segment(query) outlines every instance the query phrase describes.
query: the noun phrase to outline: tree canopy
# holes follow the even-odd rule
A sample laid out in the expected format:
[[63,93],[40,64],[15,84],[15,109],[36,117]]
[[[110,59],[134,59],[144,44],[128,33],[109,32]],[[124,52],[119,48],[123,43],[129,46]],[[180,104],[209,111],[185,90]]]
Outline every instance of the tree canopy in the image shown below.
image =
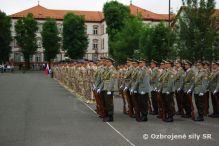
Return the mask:
[[45,50],[44,52],[45,56],[45,59],[50,62],[52,58],[53,60],[59,52],[60,46],[60,37],[57,35],[59,35],[58,30],[56,23],[56,21],[55,20],[51,18],[47,18],[43,25],[43,28],[41,33],[43,46]]
[[216,21],[216,20],[213,14],[214,14],[215,8],[215,0],[187,0],[186,3],[186,7],[183,8],[183,14],[180,16],[179,21],[179,25],[177,26],[178,30],[179,38],[178,45],[180,49],[178,55],[182,58],[186,59],[190,59],[191,61],[202,60],[208,60],[210,61],[214,59],[218,59],[219,58],[218,54],[219,50],[219,48],[215,47],[214,46],[216,39],[216,33],[219,29],[215,27]]
[[63,23],[63,46],[64,50],[66,50],[68,56],[72,59],[81,59],[85,55],[87,48],[88,44],[88,40],[87,35],[85,29],[85,22],[84,17],[76,15],[72,13],[69,13],[65,15]]
[[5,14],[6,13],[0,11],[0,63],[5,62],[9,60],[9,56],[11,52],[11,48],[10,44],[12,39],[11,34],[10,27],[11,29],[11,18]]
[[164,59],[175,59],[175,55],[173,46],[175,42],[175,35],[173,31],[167,26],[163,23],[159,23],[158,25],[152,26],[145,25],[147,26],[145,26],[140,39],[140,50],[145,58],[149,61],[150,61],[153,59],[159,61],[157,62],[161,62],[163,58]]
[[143,28],[143,22],[138,18],[133,16],[124,20],[124,25],[122,29],[116,34],[115,33],[114,39],[111,43],[110,45],[111,45],[113,51],[111,55],[112,55],[115,60],[119,63],[123,63],[127,61],[125,60],[130,57],[130,58],[134,58],[138,56],[136,53],[139,51],[139,41]]
[[15,37],[19,46],[20,47],[22,52],[24,56],[25,61],[27,66],[26,66],[29,70],[30,64],[29,65],[30,59],[30,55],[32,55],[36,52],[37,48],[37,46],[36,33],[38,29],[37,25],[37,21],[36,21],[31,13],[30,12],[27,16],[20,19],[16,22],[15,29],[16,33],[16,37]]

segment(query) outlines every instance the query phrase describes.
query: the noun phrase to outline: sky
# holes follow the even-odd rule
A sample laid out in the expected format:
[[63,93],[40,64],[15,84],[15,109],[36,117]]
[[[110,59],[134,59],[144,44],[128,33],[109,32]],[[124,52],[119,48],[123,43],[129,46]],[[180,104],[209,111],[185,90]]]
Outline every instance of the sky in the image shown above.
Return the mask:
[[[45,7],[49,9],[54,9],[75,10],[81,10],[102,11],[103,6],[105,2],[110,1],[110,0],[0,0],[0,10],[4,12],[9,15],[18,12],[32,7],[37,5],[39,1],[40,5]],[[153,12],[163,14],[167,14],[168,12],[168,1],[170,0],[132,0],[132,4],[136,5],[147,10],[149,10]],[[174,13],[177,13],[182,4],[181,0],[171,0],[171,8]],[[130,0],[116,0],[124,4],[128,5],[130,4]],[[216,0],[216,8],[219,9],[219,0]]]

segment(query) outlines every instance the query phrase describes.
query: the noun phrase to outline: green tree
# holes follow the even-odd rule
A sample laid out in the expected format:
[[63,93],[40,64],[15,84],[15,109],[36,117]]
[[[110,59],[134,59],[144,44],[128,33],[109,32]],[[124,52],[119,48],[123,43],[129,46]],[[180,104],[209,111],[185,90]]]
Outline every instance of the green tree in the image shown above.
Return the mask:
[[60,37],[58,35],[58,30],[55,19],[49,18],[47,18],[43,25],[43,28],[41,33],[43,46],[45,50],[44,52],[45,56],[45,58],[49,63],[50,65],[51,60],[55,58],[59,51],[60,45]]
[[111,45],[112,49],[115,50],[115,54],[114,52],[113,57],[118,63],[124,63],[128,57],[134,58],[138,58],[140,57],[138,53],[139,47],[139,41],[143,27],[144,24],[143,23],[140,19],[140,18],[133,16],[132,16],[124,20],[124,27],[114,36],[114,40],[112,44]]
[[85,22],[84,17],[76,15],[72,13],[69,13],[65,15],[63,23],[63,47],[65,51],[66,49],[68,56],[72,59],[81,59],[85,55],[87,48],[88,44],[88,40],[85,29]]
[[114,36],[123,29],[123,28],[125,24],[125,19],[126,19],[131,16],[130,12],[129,7],[122,4],[116,1],[105,2],[103,9],[105,19],[107,26],[107,32],[109,36],[109,53],[111,56],[115,56],[114,55],[117,50],[114,49],[112,45],[113,45],[115,38]]
[[21,49],[22,54],[23,53],[26,64],[26,68],[29,69],[30,67],[30,56],[34,54],[36,52],[37,48],[36,33],[38,29],[37,25],[37,21],[36,21],[31,13],[29,13],[26,17],[22,18],[17,21],[15,27],[16,35],[15,39],[16,37],[17,42]]
[[140,38],[140,50],[144,56],[146,58],[150,61],[153,59],[159,61],[157,62],[161,62],[162,59],[175,59],[174,47],[173,46],[175,42],[175,33],[167,26],[163,23],[159,23],[158,25],[152,26],[145,26],[142,34]]
[[213,47],[215,43],[216,39],[216,35],[217,29],[215,28],[216,20],[213,14],[214,14],[215,10],[215,0],[187,0],[186,5],[186,6],[183,10],[183,15],[181,15],[179,19],[179,23],[177,27],[178,28],[179,38],[178,45],[180,49],[179,51],[179,55],[182,58],[186,59],[190,59],[191,61],[202,60],[206,59],[210,61],[217,58],[217,54],[215,57],[215,55],[219,50],[219,48],[215,48]]
[[10,17],[8,17],[5,13],[0,11],[0,63],[5,62],[9,60],[9,56],[11,52],[11,49],[10,44],[12,39],[11,36],[11,30],[10,32],[11,25],[11,21]]

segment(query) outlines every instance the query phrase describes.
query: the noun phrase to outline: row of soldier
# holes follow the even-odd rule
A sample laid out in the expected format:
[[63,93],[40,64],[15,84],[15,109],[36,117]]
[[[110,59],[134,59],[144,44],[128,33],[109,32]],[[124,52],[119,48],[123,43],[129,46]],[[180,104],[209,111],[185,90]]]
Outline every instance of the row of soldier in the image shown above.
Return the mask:
[[[204,116],[209,114],[209,94],[212,100],[213,112],[210,116],[213,117],[219,117],[219,94],[219,62],[212,62],[212,72],[209,71],[210,65],[207,61],[203,62],[197,62],[196,65],[197,71],[194,71],[192,63],[188,61],[181,62],[177,61],[173,62],[169,60],[162,61],[159,67],[157,62],[152,60],[150,66],[146,66],[145,60],[136,60],[128,59],[127,64],[118,66],[114,68],[112,59],[108,58],[103,58],[95,64],[91,63],[77,63],[72,65],[63,65],[54,68],[54,73],[57,78],[72,88],[77,93],[82,93],[79,95],[86,97],[86,99],[90,99],[94,96],[96,102],[97,112],[104,121],[113,121],[113,95],[116,90],[115,83],[118,82],[118,89],[123,101],[123,113],[128,114],[131,118],[135,118],[138,121],[147,121],[147,117],[148,113],[154,115],[166,122],[172,122],[174,114],[178,114],[185,118],[191,118],[196,121],[204,121]],[[197,110],[197,115],[195,118],[195,107],[193,104],[193,97],[194,97]],[[176,100],[178,112],[175,111],[175,107],[174,96]],[[90,94],[92,89],[93,96]]]

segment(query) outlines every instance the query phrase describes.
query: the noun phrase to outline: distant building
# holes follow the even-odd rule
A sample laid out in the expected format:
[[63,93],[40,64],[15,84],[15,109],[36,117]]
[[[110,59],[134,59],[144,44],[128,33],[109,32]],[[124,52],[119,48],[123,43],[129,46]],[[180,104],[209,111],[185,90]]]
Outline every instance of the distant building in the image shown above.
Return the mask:
[[[30,58],[30,62],[35,63],[44,63],[44,56],[42,44],[42,40],[40,32],[42,31],[42,26],[44,22],[46,17],[50,17],[56,19],[60,37],[62,33],[63,27],[63,19],[66,13],[72,12],[77,15],[85,16],[85,25],[87,32],[89,42],[86,54],[84,57],[89,60],[95,60],[103,56],[108,56],[108,35],[106,32],[106,23],[104,19],[104,13],[97,11],[88,11],[66,10],[60,10],[48,9],[40,5],[38,5],[33,7],[17,13],[11,15],[12,21],[12,25],[11,29],[13,40],[11,44],[12,48],[12,52],[10,60],[16,63],[24,62],[24,59],[19,47],[16,42],[15,35],[15,24],[18,19],[24,17],[29,13],[33,14],[35,19],[37,20],[39,29],[37,33],[37,39],[38,49],[36,53]],[[156,24],[162,21],[167,23],[169,20],[169,14],[157,14],[141,8],[131,4],[130,6],[130,10],[133,15],[141,14],[144,23],[151,24]],[[59,53],[54,61],[60,61],[65,59],[65,53],[61,47]]]

